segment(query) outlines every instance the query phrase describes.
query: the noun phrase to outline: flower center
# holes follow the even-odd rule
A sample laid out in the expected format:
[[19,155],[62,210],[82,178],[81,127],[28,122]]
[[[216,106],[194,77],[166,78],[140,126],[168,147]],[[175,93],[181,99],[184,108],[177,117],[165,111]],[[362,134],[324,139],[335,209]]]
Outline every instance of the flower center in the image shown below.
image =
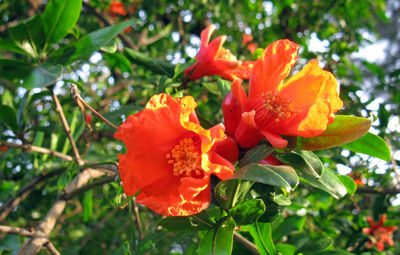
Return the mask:
[[168,163],[173,166],[173,175],[178,176],[180,175],[200,177],[203,173],[201,166],[201,158],[200,154],[196,148],[192,139],[193,138],[185,138],[180,140],[179,144],[176,144],[170,152],[166,154],[166,158],[168,159]]
[[230,52],[231,51],[222,47],[218,50],[218,52],[216,58],[217,59],[224,59],[232,61],[237,61],[237,58]]
[[278,122],[287,118],[290,117],[293,112],[290,108],[290,101],[279,96],[277,91],[269,91],[267,92],[262,94],[263,109],[267,110],[268,114],[272,115],[276,122]]

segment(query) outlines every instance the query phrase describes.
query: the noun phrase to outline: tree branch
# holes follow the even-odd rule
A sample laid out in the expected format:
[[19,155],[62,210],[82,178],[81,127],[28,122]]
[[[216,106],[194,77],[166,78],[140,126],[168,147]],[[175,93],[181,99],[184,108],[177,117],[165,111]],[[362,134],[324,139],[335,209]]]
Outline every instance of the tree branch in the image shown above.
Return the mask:
[[44,245],[47,249],[52,255],[60,255],[60,253],[58,251],[50,241],[47,241]]
[[35,232],[27,230],[23,228],[8,226],[4,225],[0,225],[0,232],[3,233],[15,234],[23,236],[30,236],[34,235]]
[[114,181],[116,177],[116,175],[110,175],[95,181],[92,183],[84,186],[71,192],[71,193],[61,195],[60,199],[69,200],[74,197],[98,186]]
[[0,146],[4,146],[16,148],[20,148],[27,151],[32,152],[37,152],[45,154],[49,154],[50,156],[54,156],[70,161],[74,160],[71,156],[52,150],[45,148],[32,145],[28,144],[23,144],[21,145],[13,143],[5,142],[0,142]]
[[233,236],[234,240],[242,245],[247,249],[254,255],[260,255],[260,254],[256,246],[251,242],[238,233],[239,232],[234,231],[234,235]]

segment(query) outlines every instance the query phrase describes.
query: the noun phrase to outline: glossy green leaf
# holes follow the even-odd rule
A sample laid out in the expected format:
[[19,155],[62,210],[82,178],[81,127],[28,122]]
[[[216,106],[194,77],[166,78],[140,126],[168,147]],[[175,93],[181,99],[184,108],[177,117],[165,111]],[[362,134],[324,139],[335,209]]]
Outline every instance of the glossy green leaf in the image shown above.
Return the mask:
[[[323,251],[316,254],[321,255],[355,255],[354,253],[346,252],[348,251],[338,250],[329,250],[327,251]],[[367,255],[369,254],[364,254]]]
[[297,151],[292,151],[287,153],[281,154],[274,154],[275,158],[284,163],[291,166],[297,170],[307,175],[314,176],[312,177],[318,178],[322,175],[324,168],[323,164],[319,158],[311,151],[295,150]]
[[108,62],[113,69],[118,69],[122,72],[132,72],[132,66],[128,59],[123,55],[120,53],[116,52],[112,54],[109,53],[103,54],[104,59]]
[[8,106],[4,105],[0,105],[0,119],[1,123],[2,123],[10,129],[15,132],[19,129],[18,126],[17,121],[16,114],[14,109]]
[[293,245],[284,243],[280,243],[276,245],[277,251],[285,255],[294,255],[297,249],[297,247]]
[[333,241],[333,240],[327,237],[317,237],[319,238],[312,239],[310,240],[297,250],[299,251],[297,252],[301,252],[305,254],[316,254],[314,253],[320,252],[328,248],[328,247],[332,245]]
[[233,232],[236,225],[234,220],[230,217],[227,217],[217,224],[214,228],[210,229],[200,241],[198,255],[230,255],[232,251],[233,241]]
[[243,167],[236,171],[234,175],[229,178],[232,179],[240,179],[252,181],[273,186],[278,187],[284,188],[288,192],[295,188],[299,182],[298,176],[293,168],[289,166],[281,166],[263,165],[255,163],[251,163]]
[[388,161],[391,159],[391,153],[389,148],[385,141],[380,137],[369,132],[357,140],[347,144],[340,146],[343,148],[353,151],[353,152],[366,154],[373,157],[379,158],[383,160]]
[[298,231],[302,231],[305,221],[305,217],[300,216],[296,215],[286,217],[283,222],[277,227],[273,233],[273,239],[276,240],[280,240],[283,236],[288,235],[294,232]]
[[27,20],[22,22],[15,26],[8,29],[12,38],[17,45],[32,56],[37,58],[44,45],[44,37],[45,39],[44,31],[43,22],[39,13],[33,17]]
[[252,181],[241,180],[237,179],[229,179],[219,182],[216,186],[214,192],[214,196],[216,200],[220,205],[223,208],[227,210],[235,206],[236,204],[241,202],[244,198],[251,187],[253,183]]
[[271,154],[275,149],[275,148],[269,145],[265,144],[260,144],[248,150],[241,160],[240,159],[239,166],[241,167],[250,163],[257,163],[259,162]]
[[148,69],[154,73],[168,76],[169,77],[173,77],[174,75],[175,66],[167,62],[149,57],[144,54],[129,48],[124,48],[124,53],[130,61],[136,64],[144,67]]
[[346,188],[348,194],[352,194],[355,193],[357,189],[357,185],[351,177],[344,175],[338,175],[338,177],[343,184]]
[[1,58],[0,61],[0,77],[6,79],[10,80],[17,79],[22,79],[26,77],[31,71],[31,66],[25,61],[18,60],[14,59],[5,59]]
[[272,238],[272,230],[271,223],[261,223],[257,222],[253,224],[241,227],[243,230],[247,230],[250,234],[254,240],[255,245],[256,245],[258,250],[261,255],[275,255],[275,247]]
[[33,69],[29,75],[24,79],[23,86],[24,87],[28,89],[40,87],[45,87],[55,83],[60,76],[61,76],[63,69],[62,65],[58,65],[44,64]]
[[316,188],[323,190],[327,192],[336,198],[339,198],[344,196],[347,194],[347,190],[345,185],[341,182],[337,175],[331,170],[329,168],[325,168],[323,173],[320,178],[316,178],[306,175],[301,176],[305,182],[309,183],[311,185]]
[[371,120],[365,118],[352,116],[342,115],[335,115],[335,121],[328,126],[325,132],[318,136],[312,137],[298,137],[297,142],[297,149],[308,150],[317,150],[326,149],[338,146],[349,143],[358,139],[368,132],[371,125]]
[[240,203],[235,206],[229,210],[229,214],[228,215],[232,216],[235,221],[237,225],[247,225],[256,222],[259,217],[264,214],[266,208],[264,202],[260,199],[252,199]]
[[81,10],[82,4],[82,0],[67,0],[69,1],[61,0],[50,0],[47,5],[42,15],[43,19],[44,26],[44,30],[46,37],[46,44],[56,43],[66,36],[78,20]]
[[4,40],[0,40],[0,50],[10,51],[21,54],[29,54],[26,51],[21,48],[13,41]]
[[109,42],[127,27],[135,22],[134,20],[128,20],[112,26],[106,27],[90,33],[80,39],[76,42],[62,47],[55,51],[50,54],[50,60],[56,63],[62,64],[66,65],[78,60],[85,58],[89,56],[93,53],[98,50]]

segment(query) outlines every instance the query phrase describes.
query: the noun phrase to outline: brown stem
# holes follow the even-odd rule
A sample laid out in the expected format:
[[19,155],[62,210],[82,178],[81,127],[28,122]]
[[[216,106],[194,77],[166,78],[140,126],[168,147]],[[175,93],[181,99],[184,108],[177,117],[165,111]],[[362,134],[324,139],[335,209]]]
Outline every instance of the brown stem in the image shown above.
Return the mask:
[[235,241],[241,244],[242,245],[254,255],[260,255],[260,254],[257,248],[253,243],[249,241],[241,235],[235,231],[233,236]]
[[79,91],[76,85],[74,84],[72,84],[72,92],[75,100],[76,100],[79,106],[80,102],[82,104],[91,111],[97,116],[105,122],[110,126],[116,129],[118,129],[119,128],[104,117],[88,104],[84,101],[82,97],[80,96]]
[[73,152],[75,161],[76,161],[78,165],[82,165],[84,163],[83,162],[80,155],[76,145],[73,137],[68,123],[63,112],[61,105],[57,96],[55,93],[53,88],[51,88],[51,92],[53,100],[55,104],[55,108],[59,115],[62,122],[62,125],[65,132],[70,142]]
[[58,251],[50,241],[47,241],[44,245],[47,249],[52,255],[60,255],[60,253]]
[[23,236],[30,236],[34,235],[35,232],[27,230],[23,228],[8,226],[4,225],[0,225],[0,232],[3,233],[15,234]]
[[142,226],[139,213],[138,207],[136,202],[136,198],[134,197],[132,198],[133,204],[133,208],[136,220],[135,220],[138,230],[139,235],[139,239],[142,240],[144,238]]
[[67,194],[63,194],[60,198],[65,200],[69,200],[74,197],[98,186],[111,182],[115,180],[116,175],[110,175],[95,181],[93,183],[86,185]]
[[20,148],[30,152],[37,152],[45,154],[49,154],[50,156],[54,156],[70,161],[74,160],[71,156],[52,150],[45,148],[32,145],[28,144],[23,144],[21,145],[13,143],[5,142],[0,142],[0,146],[4,146],[16,148]]

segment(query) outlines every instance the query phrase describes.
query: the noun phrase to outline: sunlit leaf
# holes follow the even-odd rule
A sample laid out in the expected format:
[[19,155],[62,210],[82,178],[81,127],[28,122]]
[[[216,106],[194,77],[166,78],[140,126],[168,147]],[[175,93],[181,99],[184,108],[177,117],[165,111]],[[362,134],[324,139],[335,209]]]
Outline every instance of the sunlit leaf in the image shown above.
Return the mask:
[[325,132],[318,136],[312,137],[298,137],[297,142],[297,149],[306,150],[317,150],[326,149],[338,146],[349,143],[358,139],[368,132],[371,125],[371,120],[365,118],[352,116],[340,115],[336,115],[333,123],[328,126]]
[[232,250],[233,240],[233,232],[236,225],[235,222],[231,217],[227,217],[218,224],[213,228],[209,230],[200,242],[198,254],[201,255],[227,255],[231,254]]
[[278,160],[286,164],[291,166],[297,170],[307,175],[314,176],[312,177],[318,178],[322,175],[324,168],[323,164],[317,156],[311,151],[296,150],[287,153],[277,154],[274,155]]
[[379,158],[383,160],[388,161],[391,159],[391,154],[390,150],[388,146],[384,140],[378,136],[369,132],[357,140],[347,144],[340,146],[346,149],[350,150],[354,152],[366,154],[373,157]]

